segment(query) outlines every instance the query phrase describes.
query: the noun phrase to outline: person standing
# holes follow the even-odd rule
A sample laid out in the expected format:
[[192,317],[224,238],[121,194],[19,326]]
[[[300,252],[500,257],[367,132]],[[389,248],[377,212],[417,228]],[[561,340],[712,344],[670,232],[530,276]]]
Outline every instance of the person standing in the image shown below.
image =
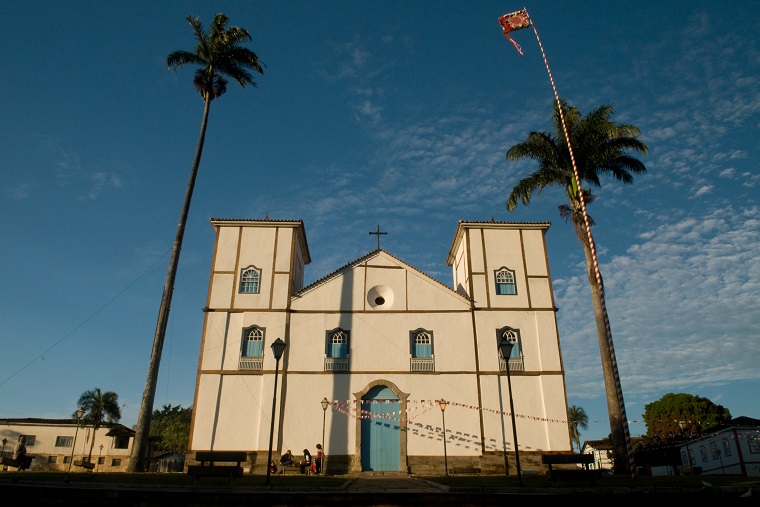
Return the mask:
[[26,447],[26,435],[21,435],[14,449],[13,455],[13,459],[19,462],[18,470],[24,470],[28,469],[31,464],[32,458],[26,455],[27,450]]
[[316,444],[317,451],[317,455],[315,461],[315,473],[317,474],[321,474],[322,472],[322,468],[323,454],[322,445],[320,444]]

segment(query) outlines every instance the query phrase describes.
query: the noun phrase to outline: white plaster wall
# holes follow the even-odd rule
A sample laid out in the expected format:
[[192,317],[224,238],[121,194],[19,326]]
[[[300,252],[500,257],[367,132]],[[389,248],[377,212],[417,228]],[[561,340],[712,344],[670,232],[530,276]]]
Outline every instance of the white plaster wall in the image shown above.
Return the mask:
[[467,300],[447,287],[443,286],[432,280],[412,272],[408,273],[408,289],[409,293],[408,300],[409,309],[417,311],[468,310],[470,306]]
[[240,227],[218,227],[217,243],[216,248],[213,270],[218,271],[234,272],[236,268],[238,238],[240,233]]
[[[547,377],[526,376],[515,373],[511,377],[515,419],[520,451],[570,450],[566,405],[563,401],[564,396],[546,398],[544,388],[562,388],[559,374],[547,387]],[[507,450],[514,451],[512,426],[507,375],[501,376],[487,376],[482,378],[483,398],[484,430],[487,437],[487,450],[503,450],[505,445]]]
[[193,415],[191,439],[190,437],[189,448],[193,450],[210,450],[211,446],[215,424],[217,400],[217,396],[219,393],[219,375],[204,374],[206,375],[200,375],[196,388]]
[[538,339],[538,345],[537,354],[532,356],[530,365],[531,369],[547,371],[558,371],[562,369],[562,365],[557,332],[555,316],[554,312],[540,312],[536,317],[534,334]]
[[205,331],[201,345],[201,369],[207,370],[214,369],[220,369],[222,366],[226,334],[226,324],[227,314],[223,312],[211,312],[206,314],[206,324]]
[[287,308],[290,292],[290,275],[287,273],[277,273],[273,279],[274,287],[272,293],[272,308]]
[[[485,274],[488,286],[488,295],[491,308],[516,308],[529,306],[529,293],[525,269],[523,262],[520,230],[487,229],[483,231],[486,242],[486,257]],[[494,272],[502,267],[506,267],[514,272],[517,289],[517,295],[497,295],[494,276]]]
[[396,371],[408,372],[410,368],[410,331],[420,328],[432,330],[434,338],[434,349],[437,371],[453,370],[460,371],[475,368],[470,313],[371,313],[364,312],[351,314],[294,314],[291,319],[291,341],[287,367],[295,371],[312,370],[323,371],[326,331],[339,327],[350,330],[350,367],[352,371]]
[[208,303],[210,308],[230,308],[233,296],[237,291],[234,291],[234,275],[230,273],[216,273],[212,275],[212,281]]
[[465,242],[460,242],[457,247],[455,256],[452,264],[453,286],[456,291],[461,291],[465,294],[469,294],[469,277],[467,267],[468,258]]
[[[292,228],[288,227],[289,228],[276,228],[276,243],[276,257],[274,269],[278,272],[290,272],[291,268],[291,261],[293,253],[293,238],[294,232]],[[257,245],[257,249],[261,249],[263,245]],[[267,252],[271,250],[263,250]]]
[[[355,410],[354,395],[379,378],[393,382],[401,391],[409,393],[407,447],[408,453],[414,455],[434,455],[443,453],[443,443],[441,439],[442,419],[437,399],[468,400],[476,396],[474,376],[468,375],[438,375],[434,384],[422,375],[397,374],[379,375],[357,373],[351,376],[323,374],[319,375],[287,374],[287,390],[281,450],[291,449],[298,455],[305,446],[313,450],[321,438],[323,412],[320,403],[323,397],[339,402],[340,410],[329,407],[326,414],[325,440],[327,453],[344,454],[353,454],[356,446],[356,428],[361,422]],[[480,455],[478,411],[452,406],[448,407],[446,413],[447,443],[449,455]]]
[[485,255],[483,249],[483,230],[475,228],[471,228],[466,230],[465,236],[466,240],[466,248],[468,248],[471,262],[471,268],[473,273],[481,273],[486,269],[485,260]]
[[508,313],[486,312],[478,312],[476,316],[477,321],[479,354],[481,371],[499,371],[499,367],[496,330],[508,326],[520,331],[520,342],[526,371],[539,372],[543,370],[552,370],[556,371],[560,370],[559,352],[556,340],[556,329],[553,318],[554,312],[539,312],[521,311]]
[[273,375],[224,375],[221,388],[219,402],[215,410],[216,414],[215,427],[213,434],[213,449],[222,450],[233,450],[240,449],[249,450],[268,449],[268,442],[270,427],[273,387]]
[[536,308],[552,308],[553,304],[552,295],[548,281],[548,278],[529,278],[527,281],[531,299],[531,307]]
[[523,230],[522,234],[525,253],[525,262],[528,274],[532,276],[548,276],[549,273],[545,248],[544,235],[544,231],[540,230]]

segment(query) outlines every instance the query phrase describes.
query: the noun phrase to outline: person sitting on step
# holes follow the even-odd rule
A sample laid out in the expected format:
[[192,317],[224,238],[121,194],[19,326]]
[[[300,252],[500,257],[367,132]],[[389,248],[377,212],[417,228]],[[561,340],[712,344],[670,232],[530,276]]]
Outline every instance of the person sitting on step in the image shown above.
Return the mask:
[[303,459],[299,462],[299,466],[301,474],[307,474],[311,471],[312,461],[312,457],[308,449],[303,450],[304,455]]

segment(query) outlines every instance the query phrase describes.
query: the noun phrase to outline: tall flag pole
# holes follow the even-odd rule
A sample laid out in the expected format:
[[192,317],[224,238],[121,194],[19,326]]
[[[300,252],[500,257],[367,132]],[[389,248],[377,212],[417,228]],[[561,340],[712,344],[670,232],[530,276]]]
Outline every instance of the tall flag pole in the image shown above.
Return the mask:
[[561,102],[548,62],[545,52],[536,28],[525,7],[521,10],[503,15],[498,19],[505,37],[510,40],[520,55],[524,54],[521,47],[512,38],[510,33],[528,27],[532,27],[541,51],[555,97],[571,160],[575,182],[577,188],[588,241],[592,257],[597,289],[599,294],[610,358],[612,369],[614,374],[615,388],[620,409],[621,423],[625,439],[626,450],[629,471],[634,478],[636,474],[635,463],[622,390],[614,349],[610,324],[605,302],[604,290],[594,242],[586,209],[586,204],[568,130],[566,124]]

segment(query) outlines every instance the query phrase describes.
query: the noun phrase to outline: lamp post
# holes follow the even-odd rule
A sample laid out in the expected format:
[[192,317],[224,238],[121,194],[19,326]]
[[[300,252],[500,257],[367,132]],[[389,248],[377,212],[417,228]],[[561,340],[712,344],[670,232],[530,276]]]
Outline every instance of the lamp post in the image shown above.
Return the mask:
[[101,444],[99,446],[100,454],[99,452],[98,465],[98,470],[99,472],[99,467],[102,457],[102,451],[104,446],[105,445]]
[[266,462],[267,475],[265,485],[271,485],[270,479],[271,473],[271,467],[270,467],[272,452],[274,426],[276,406],[277,384],[278,376],[279,362],[283,354],[286,344],[282,339],[278,338],[272,343],[271,347],[276,363],[274,382],[274,388],[272,406],[272,411],[270,433],[267,464]]
[[4,451],[5,445],[6,445],[8,440],[5,438],[3,438],[2,441],[2,454],[1,452],[0,456],[4,456]]
[[519,451],[515,417],[513,400],[511,382],[510,367],[509,360],[514,344],[505,337],[503,337],[499,344],[499,348],[505,361],[508,380],[508,387],[510,408],[515,452],[516,469],[518,478],[518,484],[522,486],[521,470],[519,456]]
[[326,461],[325,438],[325,433],[326,411],[330,403],[328,399],[325,396],[321,402],[320,402],[323,409],[323,416],[322,439],[321,443],[322,445],[322,456],[320,464],[320,470],[322,475],[326,474],[325,473],[326,467],[325,465]]
[[73,461],[73,458],[75,447],[80,421],[85,412],[81,408],[76,411],[77,420],[77,424],[74,439],[72,443],[72,448],[68,470],[70,472]]
[[443,433],[444,453],[445,475],[448,476],[447,451],[446,427],[445,426],[445,410],[448,403],[444,398],[439,401],[439,405],[441,410],[442,416]]

